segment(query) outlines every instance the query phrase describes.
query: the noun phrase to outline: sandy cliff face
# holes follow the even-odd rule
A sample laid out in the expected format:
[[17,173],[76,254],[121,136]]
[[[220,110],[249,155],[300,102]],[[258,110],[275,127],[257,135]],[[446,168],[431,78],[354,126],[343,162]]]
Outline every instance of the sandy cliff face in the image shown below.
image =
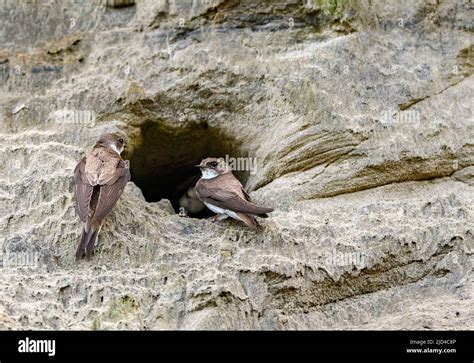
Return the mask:
[[[351,2],[346,6],[337,1],[228,1],[107,1],[100,5],[82,1],[41,4],[14,4],[8,0],[0,10],[0,161],[0,236],[2,264],[0,271],[0,328],[34,329],[474,329],[472,288],[474,150],[472,5],[467,1],[421,2]],[[74,262],[80,227],[72,199],[72,171],[86,149],[92,146],[100,132],[116,130],[126,133],[130,146],[125,157],[130,159],[133,179],[101,231],[99,248],[90,261]],[[238,173],[255,202],[276,208],[257,233],[234,221],[211,222],[207,220],[179,216],[175,210],[181,192],[195,176],[192,166],[208,155],[246,158],[256,164]]]

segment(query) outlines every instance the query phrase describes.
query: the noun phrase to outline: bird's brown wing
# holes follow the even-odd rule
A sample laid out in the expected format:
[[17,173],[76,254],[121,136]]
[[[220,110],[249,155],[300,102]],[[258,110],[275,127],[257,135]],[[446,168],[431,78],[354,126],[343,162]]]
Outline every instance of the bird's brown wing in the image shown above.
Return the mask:
[[249,195],[243,187],[241,187],[241,190],[244,196],[247,201],[251,202],[251,199]]
[[85,175],[86,156],[79,161],[74,171],[74,175],[75,185],[74,190],[76,205],[75,203],[75,208],[78,215],[81,221],[84,222],[86,221],[88,214],[89,206],[91,199],[93,191],[93,187],[88,181]]
[[224,175],[211,179],[201,179],[196,185],[196,191],[198,198],[202,201],[216,206],[220,208],[227,209],[239,213],[243,213],[259,215],[265,214],[273,211],[273,208],[260,207],[246,200],[241,191],[242,186],[235,177],[236,183],[227,177],[223,180]]
[[95,221],[99,221],[105,218],[115,205],[122,193],[127,183],[131,179],[129,167],[121,159],[118,166],[107,183],[100,186],[100,192],[96,209],[95,208],[94,219]]

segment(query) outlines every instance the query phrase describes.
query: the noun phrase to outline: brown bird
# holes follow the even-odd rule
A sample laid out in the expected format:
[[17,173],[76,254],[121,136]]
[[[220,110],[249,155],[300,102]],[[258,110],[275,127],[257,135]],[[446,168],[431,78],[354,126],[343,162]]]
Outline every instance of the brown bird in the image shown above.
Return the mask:
[[212,211],[218,215],[214,218],[220,220],[230,217],[243,222],[252,228],[257,228],[259,225],[255,217],[256,216],[264,218],[268,217],[267,213],[273,212],[273,208],[261,207],[251,203],[250,198],[237,178],[232,173],[231,169],[223,158],[205,158],[197,167],[201,168],[202,177],[197,183],[195,188],[197,197]]
[[76,204],[75,208],[78,215],[84,224],[80,241],[76,254],[76,259],[90,256],[98,241],[98,235],[106,217],[117,202],[130,178],[129,161],[124,161],[120,155],[125,148],[124,138],[114,133],[106,133],[101,136],[91,151],[79,161],[74,172],[75,186],[74,191]]
[[185,211],[192,214],[197,214],[201,212],[206,208],[204,204],[197,198],[195,187],[190,187],[186,192],[179,200],[178,202],[179,206]]

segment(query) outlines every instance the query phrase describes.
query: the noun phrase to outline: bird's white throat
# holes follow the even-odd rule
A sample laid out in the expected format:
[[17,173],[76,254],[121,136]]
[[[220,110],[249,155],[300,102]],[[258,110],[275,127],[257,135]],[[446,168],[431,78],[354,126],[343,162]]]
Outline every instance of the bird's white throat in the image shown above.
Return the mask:
[[123,150],[123,146],[120,151],[119,149],[118,149],[116,145],[117,144],[112,143],[108,145],[110,146],[109,147],[119,155],[120,155]]
[[207,169],[202,169],[202,178],[205,179],[211,179],[217,177],[219,175],[218,172],[212,169],[211,169],[205,168]]

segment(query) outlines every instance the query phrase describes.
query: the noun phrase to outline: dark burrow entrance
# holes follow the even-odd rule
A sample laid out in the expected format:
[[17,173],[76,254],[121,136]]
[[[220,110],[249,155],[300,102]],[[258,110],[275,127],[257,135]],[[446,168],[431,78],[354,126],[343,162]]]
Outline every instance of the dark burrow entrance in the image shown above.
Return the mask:
[[[161,122],[147,122],[141,126],[139,135],[131,138],[129,151],[124,155],[130,162],[132,180],[141,190],[147,202],[154,202],[164,199],[169,199],[176,213],[184,214],[195,218],[205,218],[214,214],[197,201],[190,188],[194,186],[201,174],[199,169],[195,167],[203,159],[207,157],[245,157],[238,151],[240,149],[233,138],[226,136],[223,132],[204,123],[192,123],[182,127],[171,127]],[[234,174],[244,185],[248,177],[248,172],[235,170]]]

